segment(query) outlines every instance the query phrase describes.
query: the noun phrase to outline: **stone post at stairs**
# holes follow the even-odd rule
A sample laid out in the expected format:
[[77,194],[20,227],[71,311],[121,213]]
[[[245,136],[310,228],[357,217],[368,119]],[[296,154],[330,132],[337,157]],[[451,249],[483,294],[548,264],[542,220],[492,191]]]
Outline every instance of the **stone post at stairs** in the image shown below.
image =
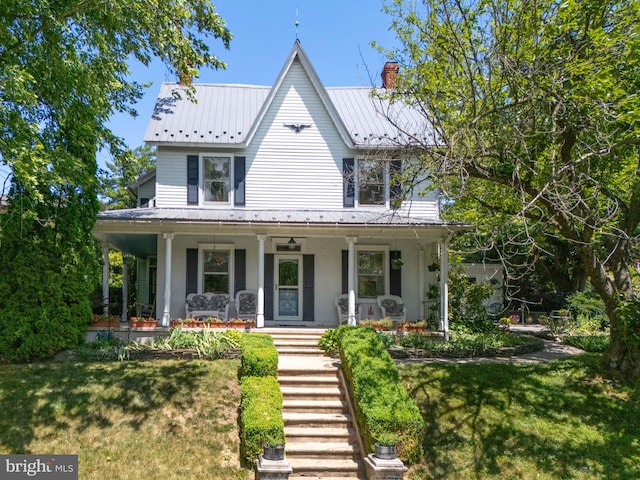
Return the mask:
[[268,460],[261,454],[257,462],[255,480],[288,480],[289,476],[292,472],[292,468],[285,456],[282,460]]
[[367,480],[401,480],[404,474],[408,469],[400,459],[396,458],[390,460],[377,458],[374,454],[370,454],[364,459]]

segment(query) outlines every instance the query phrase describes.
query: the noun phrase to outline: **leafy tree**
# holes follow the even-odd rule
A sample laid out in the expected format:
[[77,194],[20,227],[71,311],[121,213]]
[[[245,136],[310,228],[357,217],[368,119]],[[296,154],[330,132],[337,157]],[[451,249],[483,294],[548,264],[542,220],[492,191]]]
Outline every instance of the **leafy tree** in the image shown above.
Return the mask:
[[96,251],[91,232],[99,208],[98,197],[96,150],[106,148],[118,159],[124,152],[123,143],[106,127],[109,116],[116,112],[136,113],[132,106],[143,94],[143,85],[129,79],[128,62],[132,57],[146,65],[157,56],[173,71],[195,76],[201,67],[221,68],[225,66],[211,51],[207,39],[219,39],[228,48],[231,34],[208,0],[161,1],[61,0],[55,2],[19,0],[0,1],[0,165],[11,172],[8,212],[0,217],[0,355],[21,360],[49,356],[80,341],[83,328],[90,320],[89,295],[97,277]]
[[139,177],[155,168],[155,149],[149,145],[143,145],[116,157],[110,162],[105,163],[108,170],[100,175],[101,193],[102,200],[107,209],[113,209],[136,208],[136,200],[127,192],[127,186],[136,181]]
[[[640,378],[640,304],[631,279],[635,240],[639,235],[640,207],[640,22],[639,0],[476,0],[425,0],[418,3],[395,0],[385,5],[401,45],[387,55],[402,65],[396,89],[386,94],[419,109],[431,125],[423,132],[406,129],[405,148],[414,148],[420,161],[419,172],[407,171],[407,178],[418,173],[438,187],[455,203],[476,197],[502,213],[502,222],[520,233],[515,242],[533,247],[534,251],[552,250],[558,238],[565,244],[603,302],[611,327],[611,343],[603,359],[603,367],[629,378]],[[492,223],[479,219],[478,223],[489,231]]]

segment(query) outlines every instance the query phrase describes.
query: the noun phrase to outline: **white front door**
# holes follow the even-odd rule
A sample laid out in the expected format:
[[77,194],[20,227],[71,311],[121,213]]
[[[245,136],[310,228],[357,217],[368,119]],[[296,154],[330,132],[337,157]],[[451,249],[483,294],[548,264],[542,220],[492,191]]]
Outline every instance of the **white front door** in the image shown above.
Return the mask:
[[290,320],[302,320],[302,257],[294,255],[275,255],[275,270],[274,274],[275,294],[274,302],[275,310],[274,314],[275,320],[283,321]]

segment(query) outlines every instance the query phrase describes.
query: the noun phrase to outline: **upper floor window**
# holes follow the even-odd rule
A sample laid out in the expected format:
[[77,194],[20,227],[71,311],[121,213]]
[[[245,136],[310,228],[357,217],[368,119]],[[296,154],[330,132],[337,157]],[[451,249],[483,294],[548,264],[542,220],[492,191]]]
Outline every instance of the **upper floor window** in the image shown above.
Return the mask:
[[373,160],[361,160],[358,161],[358,186],[357,190],[358,194],[358,203],[360,206],[367,205],[384,206],[386,203],[386,170],[385,163]]
[[203,190],[205,202],[229,202],[229,195],[231,184],[230,165],[232,160],[228,157],[217,157],[205,156],[203,159]]

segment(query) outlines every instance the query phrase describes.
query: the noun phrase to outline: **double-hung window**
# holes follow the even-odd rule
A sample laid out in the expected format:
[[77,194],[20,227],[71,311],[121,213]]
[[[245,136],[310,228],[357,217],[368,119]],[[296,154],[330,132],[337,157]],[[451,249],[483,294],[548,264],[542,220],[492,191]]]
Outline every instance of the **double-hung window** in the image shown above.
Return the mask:
[[230,294],[231,278],[231,250],[210,249],[206,247],[201,249],[201,286],[200,291],[204,292],[225,293]]
[[205,203],[229,203],[230,199],[231,181],[231,160],[229,157],[207,156],[202,157],[203,165],[203,191]]
[[360,159],[358,162],[358,178],[357,198],[359,206],[385,206],[387,197],[386,190],[387,179],[386,165],[383,161]]
[[357,253],[357,285],[359,298],[375,298],[379,295],[385,294],[387,289],[387,270],[385,266],[386,251],[382,250],[359,250]]

